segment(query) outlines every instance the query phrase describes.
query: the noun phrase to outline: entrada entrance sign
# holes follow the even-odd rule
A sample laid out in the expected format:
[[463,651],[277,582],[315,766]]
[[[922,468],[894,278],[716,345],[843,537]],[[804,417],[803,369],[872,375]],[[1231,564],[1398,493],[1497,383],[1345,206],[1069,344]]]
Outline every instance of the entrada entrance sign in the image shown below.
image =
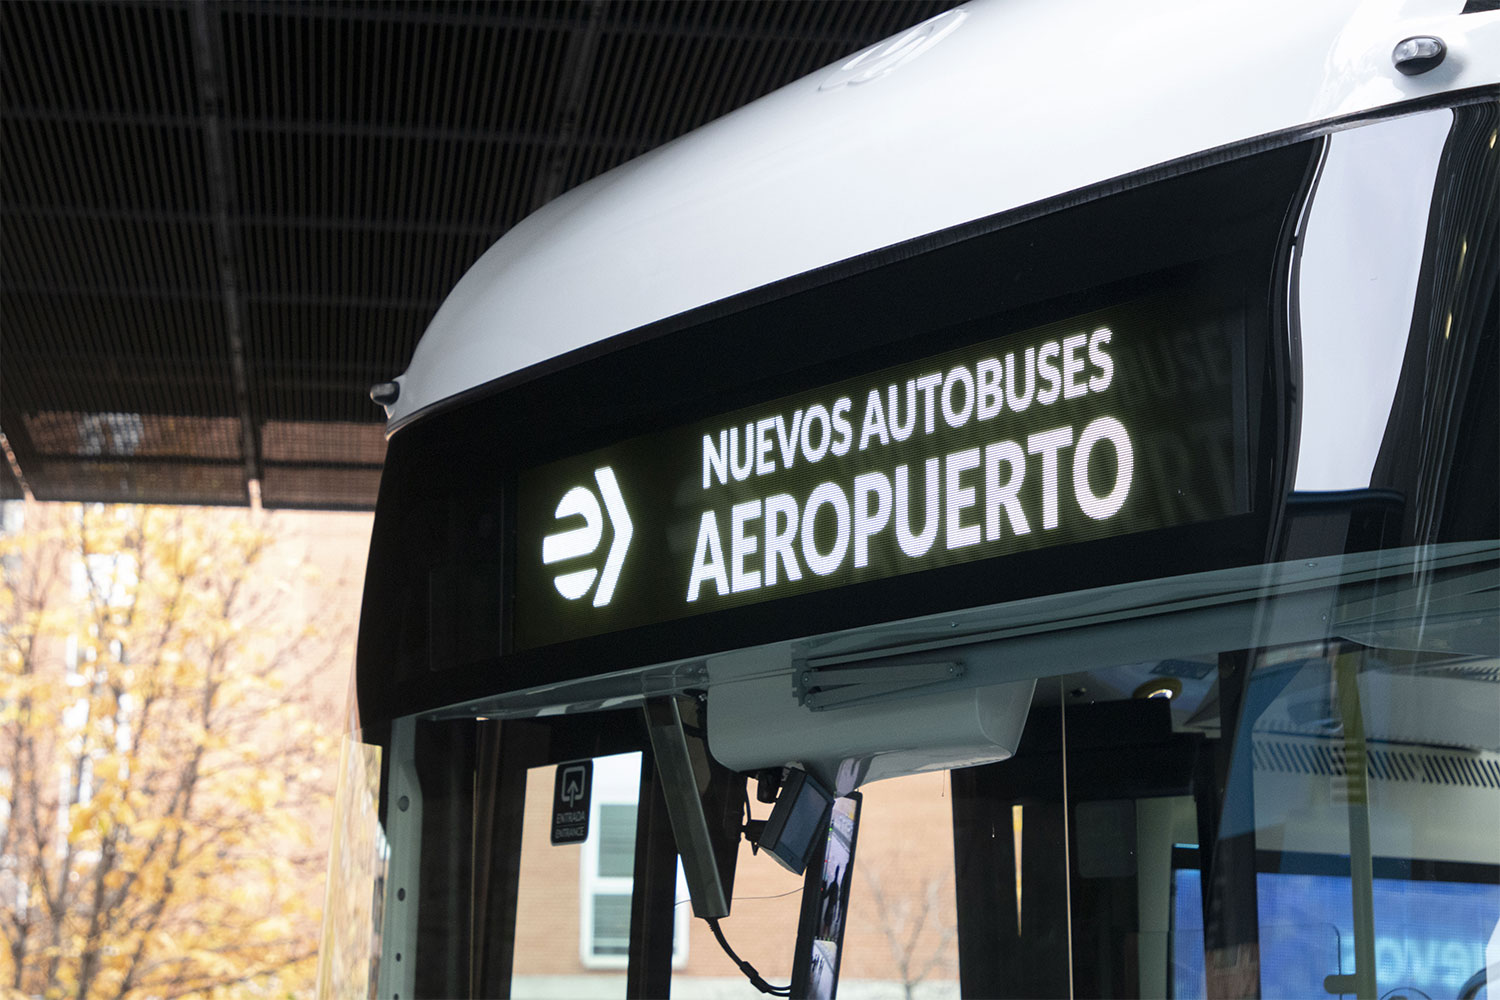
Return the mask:
[[[522,648],[1019,552],[1240,514],[1249,504],[1240,312],[1181,297],[1131,302],[930,356],[687,425],[657,431],[521,473],[517,519],[516,640]],[[605,551],[610,552],[594,602],[583,601]],[[601,518],[595,485],[609,513]]]

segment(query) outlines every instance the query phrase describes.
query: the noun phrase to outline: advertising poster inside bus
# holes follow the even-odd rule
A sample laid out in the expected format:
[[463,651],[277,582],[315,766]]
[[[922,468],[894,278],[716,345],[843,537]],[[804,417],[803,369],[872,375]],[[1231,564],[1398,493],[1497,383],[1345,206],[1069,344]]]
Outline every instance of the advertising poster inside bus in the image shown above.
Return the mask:
[[[1500,909],[1500,874],[1492,865],[1448,866],[1469,868],[1472,880],[1377,877],[1373,880],[1375,977],[1384,995],[1452,997],[1484,966]],[[1356,967],[1353,907],[1347,859],[1326,858],[1325,862],[1343,861],[1344,874],[1261,871],[1257,877],[1261,959],[1261,996],[1324,996],[1324,977],[1350,972]],[[1176,868],[1173,874],[1172,997],[1194,998],[1205,996],[1201,875],[1196,868]]]
[[826,839],[820,850],[821,860],[807,875],[798,940],[798,952],[793,972],[792,996],[806,996],[810,1000],[832,1000],[836,994],[853,873],[861,795],[855,794],[835,799],[829,814]]

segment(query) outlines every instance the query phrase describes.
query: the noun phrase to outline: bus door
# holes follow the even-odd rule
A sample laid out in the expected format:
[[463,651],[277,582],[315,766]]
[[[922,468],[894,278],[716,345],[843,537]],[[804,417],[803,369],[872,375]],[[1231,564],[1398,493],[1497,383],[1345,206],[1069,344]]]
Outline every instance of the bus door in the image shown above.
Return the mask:
[[680,949],[687,909],[674,904],[686,895],[642,712],[638,709],[523,719],[400,719],[393,725],[384,810],[390,846],[378,972],[378,997],[667,996],[674,953]]
[[1150,915],[1166,908],[1145,897],[1166,888],[1173,843],[1198,841],[1199,812],[1194,806],[1195,783],[1211,777],[1211,748],[1198,733],[1174,732],[1169,703],[1163,697],[1091,702],[1086,680],[1059,677],[1039,683],[1020,746],[1009,761],[952,771],[960,973],[966,995],[1001,997],[1168,995],[1160,976],[1167,954],[1166,926],[1153,927]]

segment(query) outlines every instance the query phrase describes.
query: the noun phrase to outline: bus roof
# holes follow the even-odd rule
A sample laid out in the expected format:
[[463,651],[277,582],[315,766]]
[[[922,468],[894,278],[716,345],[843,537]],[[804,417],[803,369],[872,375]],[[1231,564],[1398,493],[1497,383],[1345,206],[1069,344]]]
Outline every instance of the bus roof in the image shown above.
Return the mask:
[[[761,286],[929,234],[1247,140],[1336,123],[1368,112],[1500,81],[1500,12],[1461,14],[1462,0],[1257,0],[1232,3],[997,0],[959,7],[752,103],[569,192],[537,211],[492,246],[456,285],[427,328],[387,414],[390,430],[460,394],[613,336]],[[1442,38],[1449,54],[1437,68],[1415,77],[1397,72],[1391,52],[1401,40],[1422,34]]]

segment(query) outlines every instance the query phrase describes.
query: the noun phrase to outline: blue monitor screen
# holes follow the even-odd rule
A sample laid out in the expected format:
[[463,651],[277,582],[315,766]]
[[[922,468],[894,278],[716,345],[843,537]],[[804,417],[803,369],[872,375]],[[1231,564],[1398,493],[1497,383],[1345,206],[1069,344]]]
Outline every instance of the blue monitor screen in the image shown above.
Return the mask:
[[[1464,882],[1375,877],[1373,885],[1377,995],[1395,991],[1412,997],[1453,998],[1470,976],[1484,967],[1486,946],[1500,921],[1500,887],[1493,880]],[[1353,910],[1348,876],[1262,872],[1257,878],[1261,958],[1261,994],[1267,997],[1324,996],[1324,976],[1354,971]],[[1176,868],[1173,881],[1172,997],[1204,997],[1205,986],[1200,873],[1194,868]]]

